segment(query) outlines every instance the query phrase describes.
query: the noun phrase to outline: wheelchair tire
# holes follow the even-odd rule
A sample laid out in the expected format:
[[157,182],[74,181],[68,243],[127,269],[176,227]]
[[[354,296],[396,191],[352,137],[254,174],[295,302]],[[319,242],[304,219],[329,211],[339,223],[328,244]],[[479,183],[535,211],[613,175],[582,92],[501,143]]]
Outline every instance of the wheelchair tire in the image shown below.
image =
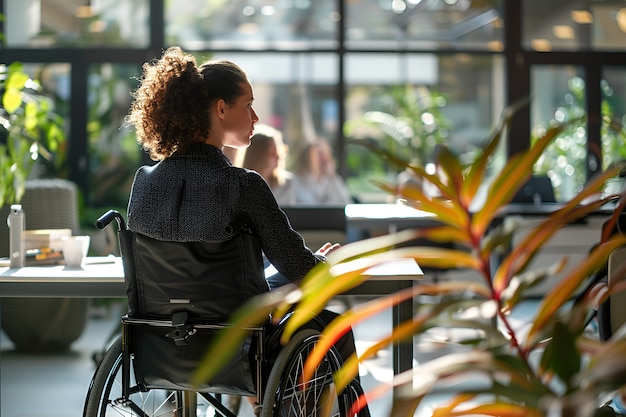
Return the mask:
[[317,368],[313,377],[305,385],[301,381],[303,366],[309,354],[315,346],[320,337],[320,332],[310,329],[304,329],[295,333],[289,342],[279,353],[270,371],[264,393],[263,403],[261,410],[260,417],[304,417],[313,416],[346,417],[351,404],[349,390],[345,390],[344,393],[336,393],[333,376],[341,365],[340,357],[335,349],[331,349]]
[[[209,415],[202,409],[214,407],[205,399],[208,394],[198,394],[194,392],[165,390],[154,390],[142,391],[135,383],[132,366],[130,372],[130,382],[131,392],[128,398],[122,398],[122,345],[120,336],[111,346],[104,355],[92,379],[85,403],[83,417],[101,417],[168,416],[194,417],[198,415]],[[225,412],[223,415],[232,415]]]

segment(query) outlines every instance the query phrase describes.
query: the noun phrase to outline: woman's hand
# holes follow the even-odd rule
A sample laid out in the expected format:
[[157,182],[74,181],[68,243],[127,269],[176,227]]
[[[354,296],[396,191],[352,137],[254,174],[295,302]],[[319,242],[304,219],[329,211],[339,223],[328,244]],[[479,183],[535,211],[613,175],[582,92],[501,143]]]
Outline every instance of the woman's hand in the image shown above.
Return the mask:
[[317,255],[328,256],[328,254],[341,247],[342,246],[338,243],[331,244],[330,242],[327,242],[318,249],[315,253]]

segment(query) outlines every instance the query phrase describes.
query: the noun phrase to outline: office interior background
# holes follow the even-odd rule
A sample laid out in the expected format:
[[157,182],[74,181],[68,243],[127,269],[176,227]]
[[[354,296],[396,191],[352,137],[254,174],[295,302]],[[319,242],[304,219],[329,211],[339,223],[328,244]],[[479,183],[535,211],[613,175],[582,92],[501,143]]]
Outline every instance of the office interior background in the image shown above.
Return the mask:
[[558,200],[567,200],[597,172],[626,158],[625,134],[626,84],[626,0],[209,0],[4,0],[0,5],[4,19],[0,24],[5,39],[0,52],[2,63],[22,62],[33,78],[39,80],[65,122],[67,142],[57,156],[64,162],[51,174],[75,181],[81,192],[85,216],[92,219],[108,207],[125,208],[133,175],[139,164],[152,163],[136,143],[133,131],[123,124],[144,62],[159,57],[164,49],[176,44],[202,61],[214,57],[231,59],[246,69],[255,90],[255,108],[262,122],[281,129],[289,149],[288,167],[303,144],[321,136],[331,141],[339,169],[357,202],[386,202],[390,197],[369,183],[371,179],[393,180],[399,173],[359,143],[373,141],[416,163],[432,164],[438,144],[447,144],[453,151],[469,159],[484,143],[507,106],[528,100],[516,113],[490,170],[495,173],[506,158],[527,147],[551,123],[586,114],[586,119],[554,141],[534,169],[551,178]]

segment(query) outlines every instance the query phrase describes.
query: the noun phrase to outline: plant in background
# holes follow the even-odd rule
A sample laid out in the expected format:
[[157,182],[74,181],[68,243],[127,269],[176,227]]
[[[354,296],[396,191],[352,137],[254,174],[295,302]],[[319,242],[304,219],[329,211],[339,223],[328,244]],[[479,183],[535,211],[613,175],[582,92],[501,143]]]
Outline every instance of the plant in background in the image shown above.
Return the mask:
[[[125,207],[136,168],[141,164],[142,153],[138,151],[135,134],[132,130],[122,128],[132,98],[128,91],[134,90],[140,68],[135,65],[126,65],[105,63],[99,66],[90,67],[89,79],[92,86],[90,90],[88,112],[89,120],[88,127],[90,170],[93,174],[90,182],[88,202],[91,206],[101,211],[103,206]],[[93,224],[93,217],[89,217],[89,224]]]
[[2,105],[0,109],[0,168],[2,172],[0,179],[0,205],[20,202],[25,190],[25,182],[38,160],[42,158],[51,162],[65,139],[63,128],[63,121],[54,111],[54,106],[51,99],[42,94],[42,86],[25,72],[21,63],[14,63],[10,65],[0,64],[0,89],[2,93]]
[[[444,96],[425,87],[407,86],[395,86],[385,90],[379,94],[370,94],[376,101],[369,106],[378,110],[368,111],[354,119],[347,121],[344,128],[346,137],[351,138],[353,144],[366,140],[376,143],[398,157],[423,166],[434,162],[436,148],[448,140],[450,133],[450,121],[445,117],[443,109],[447,102]],[[348,171],[362,171],[364,166],[369,167],[372,176],[377,178],[394,177],[403,170],[399,167],[386,165],[369,152],[365,152],[354,146],[347,159]],[[351,189],[356,189],[360,192],[374,187],[370,184],[357,184],[349,178]]]
[[[481,375],[487,382],[467,390],[462,389],[434,411],[432,416],[593,416],[598,410],[602,396],[626,385],[626,340],[618,339],[603,342],[584,333],[588,317],[597,301],[586,297],[576,304],[570,303],[595,270],[606,264],[609,252],[626,243],[625,236],[605,237],[594,251],[560,280],[542,299],[528,331],[519,332],[509,316],[524,298],[525,291],[561,271],[567,260],[562,260],[551,266],[528,270],[532,260],[559,229],[591,213],[619,196],[600,196],[605,180],[615,175],[616,169],[611,169],[593,179],[582,191],[535,227],[514,248],[510,245],[513,235],[524,224],[506,220],[500,224],[501,212],[532,173],[534,164],[555,137],[582,120],[574,119],[551,125],[529,150],[513,156],[492,182],[485,184],[486,171],[512,113],[511,109],[496,128],[479,155],[466,165],[444,146],[437,159],[443,176],[435,176],[381,148],[375,150],[392,165],[410,169],[417,176],[437,187],[440,196],[433,197],[410,185],[398,189],[395,183],[377,182],[379,187],[403,199],[406,205],[434,214],[441,225],[417,230],[407,230],[346,245],[331,254],[326,264],[320,264],[309,273],[302,285],[287,296],[270,294],[242,307],[233,317],[234,325],[248,325],[265,317],[271,311],[276,319],[294,309],[284,333],[285,340],[314,313],[322,309],[334,296],[357,286],[365,280],[364,271],[389,259],[413,258],[423,267],[468,268],[479,272],[482,281],[446,281],[435,283],[422,283],[407,291],[361,304],[343,314],[326,328],[326,346],[317,346],[322,352],[346,329],[410,297],[432,294],[441,297],[441,302],[421,306],[410,321],[403,323],[356,358],[349,360],[335,376],[337,386],[344,387],[358,373],[358,361],[367,359],[394,342],[411,343],[413,337],[434,328],[470,328],[479,333],[454,341],[464,349],[415,366],[412,370],[396,376],[388,388],[396,388],[390,416],[412,417],[420,403],[437,384],[448,381],[475,380]],[[224,338],[218,339],[207,356],[213,365],[225,362],[219,359],[242,339],[244,331],[231,330]],[[488,198],[479,209],[469,209],[482,186],[488,186]],[[453,247],[420,245],[397,247],[401,243],[414,241],[419,238],[436,243],[452,243]],[[207,362],[198,369],[198,380],[215,371]],[[370,399],[380,394],[381,389],[368,393]],[[496,254],[501,260],[497,266],[492,262]],[[621,212],[623,203],[614,212]]]
[[[553,112],[556,120],[566,120],[579,119],[580,123],[570,125],[559,134],[546,149],[535,165],[535,173],[549,176],[555,188],[558,201],[564,201],[568,199],[581,189],[587,175],[586,165],[588,160],[586,125],[584,122],[586,93],[585,81],[579,77],[573,77],[568,80],[568,91],[563,98],[563,103]],[[605,168],[626,159],[626,133],[623,128],[623,120],[615,119],[615,109],[620,107],[619,100],[616,100],[614,92],[608,82],[603,80],[601,84],[602,96],[602,116],[601,135],[603,163]],[[533,128],[533,141],[544,133],[549,126],[545,124],[539,124]]]

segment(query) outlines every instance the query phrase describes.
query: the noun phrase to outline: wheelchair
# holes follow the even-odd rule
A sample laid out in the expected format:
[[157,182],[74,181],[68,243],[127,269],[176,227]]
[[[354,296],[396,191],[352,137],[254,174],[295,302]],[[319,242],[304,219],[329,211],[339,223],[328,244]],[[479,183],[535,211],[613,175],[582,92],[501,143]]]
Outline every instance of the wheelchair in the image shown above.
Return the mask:
[[[120,212],[110,210],[98,219],[96,226],[102,230],[115,219],[118,227],[117,234],[123,263],[129,311],[121,320],[121,336],[107,349],[93,376],[84,404],[83,417],[128,416],[175,416],[179,417],[208,416],[237,417],[223,402],[224,396],[249,396],[255,399],[254,414],[262,417],[319,416],[353,417],[359,414],[352,411],[352,405],[364,393],[357,380],[340,393],[335,389],[333,375],[342,365],[341,357],[335,348],[329,350],[309,380],[302,380],[303,366],[307,357],[319,340],[321,328],[314,324],[298,330],[284,347],[279,342],[281,325],[270,325],[269,321],[249,330],[249,336],[241,348],[214,378],[199,386],[192,386],[190,381],[212,338],[226,327],[225,321],[234,310],[229,303],[241,302],[241,288],[235,288],[237,276],[248,279],[250,274],[264,277],[259,241],[243,221],[228,225],[232,236],[228,241],[217,243],[162,242],[129,231]],[[213,275],[223,279],[212,280]]]

